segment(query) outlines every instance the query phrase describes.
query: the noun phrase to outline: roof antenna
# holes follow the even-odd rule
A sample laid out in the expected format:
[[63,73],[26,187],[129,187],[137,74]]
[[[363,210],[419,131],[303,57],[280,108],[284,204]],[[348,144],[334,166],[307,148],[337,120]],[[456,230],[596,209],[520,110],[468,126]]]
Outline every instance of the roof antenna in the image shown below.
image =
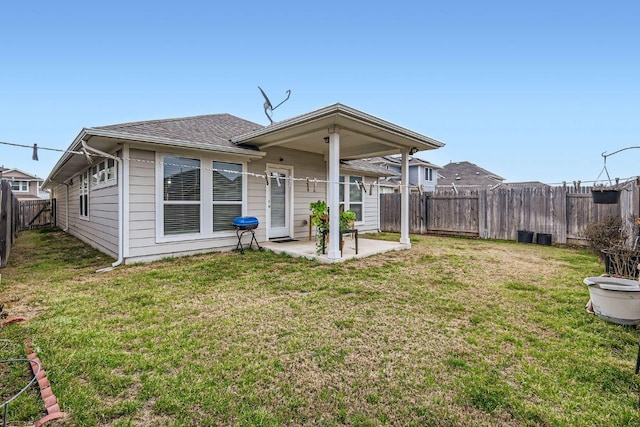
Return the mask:
[[286,101],[290,98],[291,90],[287,90],[286,93],[287,95],[285,99],[274,107],[272,105],[269,99],[265,93],[261,88],[259,85],[258,87],[261,93],[265,100],[264,104],[264,108],[265,114],[270,121],[270,124],[273,124],[272,115],[274,110],[284,103]]

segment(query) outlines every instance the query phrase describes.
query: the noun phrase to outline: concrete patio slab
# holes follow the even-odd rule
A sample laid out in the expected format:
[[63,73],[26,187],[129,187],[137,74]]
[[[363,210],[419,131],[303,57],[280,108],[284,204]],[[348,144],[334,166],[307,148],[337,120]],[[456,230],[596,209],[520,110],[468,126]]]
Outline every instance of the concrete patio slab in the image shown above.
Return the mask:
[[338,259],[329,259],[326,254],[317,254],[315,240],[300,239],[291,241],[286,241],[280,242],[276,241],[262,242],[261,246],[276,253],[284,253],[294,257],[303,257],[323,263],[343,262],[350,259],[366,257],[391,251],[395,251],[409,249],[407,245],[402,244],[398,242],[394,242],[370,239],[359,237],[358,242],[358,254],[355,253],[355,239],[345,237],[345,245],[342,253],[342,257]]

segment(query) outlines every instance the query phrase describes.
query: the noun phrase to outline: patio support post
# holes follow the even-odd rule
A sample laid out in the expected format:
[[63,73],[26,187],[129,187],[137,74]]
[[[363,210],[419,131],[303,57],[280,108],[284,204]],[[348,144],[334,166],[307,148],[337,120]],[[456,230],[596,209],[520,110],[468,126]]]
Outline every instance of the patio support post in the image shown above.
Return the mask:
[[340,153],[340,136],[339,131],[334,127],[329,130],[329,183],[328,188],[329,224],[329,246],[327,255],[329,259],[337,259],[341,258],[340,245],[339,205],[339,175]]
[[401,233],[400,242],[406,246],[411,247],[409,235],[409,200],[410,188],[408,184],[409,182],[409,150],[403,150],[402,153],[401,176]]

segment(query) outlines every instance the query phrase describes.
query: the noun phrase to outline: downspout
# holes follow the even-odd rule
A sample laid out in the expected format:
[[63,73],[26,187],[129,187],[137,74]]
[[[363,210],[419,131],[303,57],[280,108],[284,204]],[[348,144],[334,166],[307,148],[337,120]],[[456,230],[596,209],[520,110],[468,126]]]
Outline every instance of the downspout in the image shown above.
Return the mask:
[[119,197],[118,222],[118,259],[109,267],[98,270],[97,272],[105,272],[122,264],[124,260],[123,253],[123,248],[124,238],[123,233],[124,229],[123,222],[124,199],[123,192],[123,168],[122,159],[89,146],[83,139],[80,142],[85,150],[92,152],[106,158],[114,159],[118,165],[118,191]]

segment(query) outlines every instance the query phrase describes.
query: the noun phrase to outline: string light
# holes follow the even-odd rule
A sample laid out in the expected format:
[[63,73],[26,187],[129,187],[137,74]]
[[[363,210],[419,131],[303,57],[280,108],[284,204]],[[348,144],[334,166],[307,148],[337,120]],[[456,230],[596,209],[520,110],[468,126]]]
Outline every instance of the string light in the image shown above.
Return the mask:
[[[84,155],[86,153],[79,151],[65,150],[61,149],[38,146],[37,144],[29,145],[12,143],[8,142],[0,141],[0,144],[4,145],[33,149],[34,151],[34,156],[32,157],[37,157],[37,150],[43,150],[59,152],[65,153],[78,154]],[[32,159],[37,161],[37,158]]]
[[[99,155],[83,151],[67,150],[41,146],[37,144],[30,145],[13,143],[0,141],[0,145],[5,145],[34,150],[33,158],[37,158],[37,150],[42,150],[73,154],[94,157],[103,157]],[[198,169],[215,172],[223,172],[229,174],[238,174],[258,178],[263,180],[270,177],[265,173],[263,174],[245,171],[241,171],[220,169],[197,166],[168,163],[161,162],[165,165],[186,168]],[[363,190],[368,183],[360,182],[335,182],[320,178],[298,178],[290,176],[286,177],[279,176],[280,180],[296,182],[309,182],[315,184],[326,184],[353,185]],[[381,188],[389,188],[394,189],[409,188],[418,188],[418,186],[405,184],[391,184],[375,182],[369,185]],[[591,184],[596,185],[600,183],[609,183],[610,180],[591,180],[579,181],[583,184]],[[158,162],[152,160],[130,158],[123,158],[124,160],[155,164]],[[551,186],[562,186],[571,185],[571,180],[558,183],[551,183],[545,184]],[[627,182],[638,179],[638,176],[635,176],[619,180],[623,182]]]

